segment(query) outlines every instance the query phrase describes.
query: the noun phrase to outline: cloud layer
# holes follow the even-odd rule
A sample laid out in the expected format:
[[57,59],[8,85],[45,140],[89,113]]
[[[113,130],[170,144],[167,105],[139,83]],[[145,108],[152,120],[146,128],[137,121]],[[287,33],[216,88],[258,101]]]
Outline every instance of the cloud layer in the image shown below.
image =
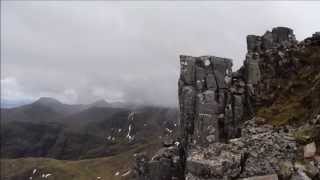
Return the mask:
[[170,106],[177,106],[177,83],[179,72],[179,54],[185,54],[197,56],[204,55],[212,55],[232,58],[234,62],[234,69],[239,69],[245,56],[246,48],[246,34],[261,34],[275,26],[288,26],[294,29],[298,39],[301,40],[316,31],[320,31],[320,3],[316,2],[236,2],[150,2],[111,2],[105,1],[83,2],[68,1],[28,2],[19,1],[13,2],[1,1],[1,98],[12,100],[27,99],[35,99],[42,96],[51,96],[67,103],[89,103],[102,98],[108,101],[122,101]]

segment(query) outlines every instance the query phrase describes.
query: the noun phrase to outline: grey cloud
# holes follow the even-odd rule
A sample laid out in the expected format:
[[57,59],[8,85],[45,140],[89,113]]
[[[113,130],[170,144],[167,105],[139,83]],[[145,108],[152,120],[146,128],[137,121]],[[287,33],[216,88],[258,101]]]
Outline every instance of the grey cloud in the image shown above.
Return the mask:
[[[63,101],[74,103],[88,103],[101,98],[111,101],[118,101],[139,102],[151,104],[177,106],[177,83],[179,72],[179,54],[187,54],[196,56],[205,55],[213,55],[233,58],[235,70],[242,65],[246,50],[246,34],[261,34],[275,26],[288,26],[294,29],[298,39],[302,39],[320,29],[319,20],[320,2],[254,2],[250,1],[226,2],[124,2],[94,1],[96,2],[51,1],[45,2],[1,1],[1,80],[1,84],[4,91],[13,93],[1,94],[8,99],[14,99],[37,98],[44,95],[53,96]],[[13,79],[19,88],[13,89],[5,83],[9,79]]]

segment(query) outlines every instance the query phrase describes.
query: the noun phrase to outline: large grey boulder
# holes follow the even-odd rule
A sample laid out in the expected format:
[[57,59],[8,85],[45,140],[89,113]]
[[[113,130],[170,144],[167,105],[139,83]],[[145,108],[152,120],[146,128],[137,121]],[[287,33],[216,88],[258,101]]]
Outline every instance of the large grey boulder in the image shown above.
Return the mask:
[[179,147],[176,145],[174,145],[169,147],[165,147],[161,149],[149,160],[145,154],[141,153],[136,155],[135,166],[134,170],[136,178],[136,180],[180,180],[184,179],[184,173],[181,160]]
[[311,158],[315,156],[316,152],[317,151],[315,142],[313,142],[304,146],[304,158]]

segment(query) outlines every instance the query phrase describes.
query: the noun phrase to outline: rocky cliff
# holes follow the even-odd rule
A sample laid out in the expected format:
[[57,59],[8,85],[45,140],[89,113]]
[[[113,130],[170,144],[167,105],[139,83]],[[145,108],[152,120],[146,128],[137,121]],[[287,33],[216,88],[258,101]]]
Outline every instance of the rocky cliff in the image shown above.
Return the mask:
[[320,179],[320,157],[317,153],[317,147],[319,150],[320,106],[320,34],[316,33],[311,37],[299,43],[295,38],[293,30],[285,27],[276,27],[261,36],[251,35],[247,36],[247,52],[244,64],[238,71],[232,72],[232,59],[209,56],[193,57],[180,55],[181,71],[179,83],[180,123],[180,138],[167,144],[150,160],[142,154],[136,155],[137,163],[135,169],[137,179],[146,180],[159,180],[180,179],[199,180],[208,179],[213,180],[250,179],[254,180],[265,179],[271,180],[280,179],[297,180]]

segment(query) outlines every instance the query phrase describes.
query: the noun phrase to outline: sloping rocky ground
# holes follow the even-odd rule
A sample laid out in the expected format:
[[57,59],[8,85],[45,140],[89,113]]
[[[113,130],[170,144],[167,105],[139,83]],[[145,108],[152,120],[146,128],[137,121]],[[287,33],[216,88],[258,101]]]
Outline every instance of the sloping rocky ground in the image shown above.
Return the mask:
[[247,40],[248,50],[244,64],[237,72],[231,72],[232,60],[211,56],[196,57],[186,56],[181,56],[181,73],[179,83],[180,120],[180,138],[169,143],[150,160],[142,154],[136,155],[135,178],[142,180],[150,179],[155,180],[183,179],[194,180],[227,180],[237,179],[260,180],[299,180],[320,179],[320,158],[319,154],[320,142],[320,33],[317,33],[301,42],[297,41],[291,29],[284,27],[278,27],[266,32],[263,36],[248,35]]

